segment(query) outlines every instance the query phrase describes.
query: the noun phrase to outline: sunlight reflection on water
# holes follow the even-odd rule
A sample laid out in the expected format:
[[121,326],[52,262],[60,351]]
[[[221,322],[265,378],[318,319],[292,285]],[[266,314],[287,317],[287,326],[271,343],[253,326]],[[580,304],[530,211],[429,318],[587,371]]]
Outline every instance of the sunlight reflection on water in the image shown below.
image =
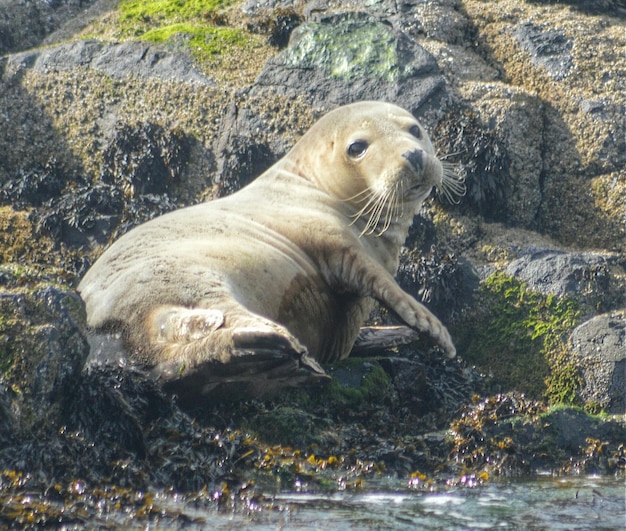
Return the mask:
[[456,530],[486,529],[519,530],[622,530],[626,528],[625,486],[623,478],[605,477],[579,477],[575,478],[537,478],[530,480],[510,480],[492,483],[471,489],[459,489],[438,493],[429,493],[410,491],[398,486],[397,492],[391,491],[388,481],[384,486],[385,491],[358,493],[337,492],[330,494],[306,493],[280,493],[275,500],[286,508],[283,512],[261,514],[256,518],[232,517],[224,520],[206,515],[207,522],[217,529],[237,528],[242,529],[326,530],[337,529],[416,529],[433,530],[437,529]]

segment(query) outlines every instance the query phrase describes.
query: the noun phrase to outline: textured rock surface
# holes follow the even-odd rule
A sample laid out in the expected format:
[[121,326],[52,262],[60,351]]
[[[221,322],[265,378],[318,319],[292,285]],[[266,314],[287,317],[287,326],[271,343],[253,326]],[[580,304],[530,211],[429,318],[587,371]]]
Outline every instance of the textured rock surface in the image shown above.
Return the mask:
[[129,76],[205,84],[214,83],[198,70],[189,56],[170,52],[153,47],[149,43],[131,42],[116,44],[108,44],[93,40],[68,43],[34,52],[25,52],[10,56],[7,63],[7,72],[18,71],[24,68],[32,68],[37,72],[49,74],[62,70],[70,70],[82,67],[89,68],[103,73],[114,79],[123,79]]
[[526,282],[529,289],[543,293],[576,298],[590,307],[589,311],[608,310],[624,306],[625,289],[623,277],[618,276],[624,271],[624,258],[617,254],[602,254],[590,252],[585,253],[548,250],[529,250],[526,254],[508,264],[505,270],[506,274]]
[[357,100],[381,100],[399,103],[413,112],[418,112],[425,102],[437,95],[443,88],[444,82],[434,58],[414,41],[392,27],[368,16],[353,16],[338,15],[326,17],[318,23],[307,23],[294,30],[287,48],[269,61],[257,79],[255,85],[255,91],[270,88],[291,97],[308,94],[313,107],[327,109]]
[[581,369],[584,381],[584,387],[579,391],[583,400],[594,404],[613,413],[626,414],[626,314],[622,311],[597,316],[577,327],[570,336],[572,351]]
[[0,309],[2,317],[0,325],[0,360],[4,366],[8,361],[12,362],[6,377],[14,390],[20,390],[13,396],[11,408],[19,423],[13,426],[20,432],[38,431],[48,424],[55,425],[61,422],[60,404],[65,400],[68,391],[76,386],[81,377],[80,373],[89,351],[85,335],[84,311],[82,302],[76,293],[43,284],[29,293],[14,287],[0,291]]

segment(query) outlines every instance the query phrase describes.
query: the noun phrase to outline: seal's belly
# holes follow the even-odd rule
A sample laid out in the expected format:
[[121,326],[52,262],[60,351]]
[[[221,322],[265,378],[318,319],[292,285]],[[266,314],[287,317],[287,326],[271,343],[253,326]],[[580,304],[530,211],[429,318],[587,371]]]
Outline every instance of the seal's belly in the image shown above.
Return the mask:
[[265,228],[258,232],[248,225],[246,233],[240,232],[238,241],[234,244],[237,248],[235,254],[232,240],[228,245],[230,260],[219,259],[220,240],[213,240],[204,263],[223,276],[229,294],[250,311],[283,325],[308,349],[310,355],[322,362],[336,360],[347,356],[365,316],[369,311],[360,311],[364,301],[360,297],[338,292],[328,285],[318,267],[299,246]]
[[[340,296],[331,289],[316,266],[297,248],[292,249],[252,240],[240,249],[234,262],[220,264],[219,269],[225,280],[229,294],[250,311],[283,325],[308,349],[310,355],[320,360],[333,359],[343,356],[343,351],[351,347],[353,339],[339,341],[350,345],[338,347],[336,337],[344,335],[346,304],[352,298]],[[353,333],[358,332],[358,323]]]

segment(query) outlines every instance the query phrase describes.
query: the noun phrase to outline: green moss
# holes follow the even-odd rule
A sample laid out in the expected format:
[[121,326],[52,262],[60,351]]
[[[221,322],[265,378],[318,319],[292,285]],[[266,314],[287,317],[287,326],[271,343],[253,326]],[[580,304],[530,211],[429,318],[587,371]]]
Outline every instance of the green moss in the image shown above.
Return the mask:
[[202,61],[226,52],[232,47],[243,47],[255,45],[253,38],[243,30],[230,27],[212,25],[212,19],[217,16],[216,12],[232,3],[228,0],[157,0],[153,1],[141,0],[125,0],[120,5],[120,32],[123,36],[162,44],[179,35],[187,37],[187,44],[196,58]]
[[188,20],[206,18],[217,10],[228,6],[233,1],[227,0],[125,0],[120,3],[121,21],[127,25],[139,28],[147,24],[153,25],[168,24]]
[[565,336],[579,321],[579,310],[576,302],[570,299],[541,294],[527,289],[526,285],[497,271],[483,283],[479,297],[483,314],[464,323],[457,332],[457,343],[465,358],[486,372],[493,374],[494,380],[505,390],[515,390],[524,392],[535,398],[545,397],[552,403],[573,403],[581,381],[577,369],[568,359]]
[[546,385],[546,389],[545,396],[551,404],[574,404],[577,399],[577,391],[584,384],[578,368],[571,358],[568,351],[562,346],[559,348],[558,346],[551,351],[549,360],[551,370],[545,381]]
[[140,39],[158,43],[166,42],[175,35],[189,35],[189,45],[193,53],[200,60],[223,53],[228,47],[235,46],[244,46],[249,43],[249,38],[245,33],[239,30],[231,28],[222,28],[186,23],[179,23],[155,29],[147,32],[142,35]]
[[390,81],[396,80],[404,75],[405,68],[399,60],[393,35],[386,25],[376,22],[361,23],[345,22],[338,24],[309,24],[299,29],[297,42],[283,53],[282,57],[285,62],[303,68],[322,68],[332,77],[348,80],[362,79],[364,77],[376,77]]
[[[372,363],[370,370],[363,375],[359,387],[353,386],[343,385],[334,378],[320,393],[321,399],[326,405],[352,407],[360,405],[367,402],[373,402],[378,403],[382,402],[389,391],[391,383],[389,377],[382,367],[376,363]],[[353,364],[362,369],[363,360],[356,360],[348,360],[339,365],[338,368],[349,371]]]

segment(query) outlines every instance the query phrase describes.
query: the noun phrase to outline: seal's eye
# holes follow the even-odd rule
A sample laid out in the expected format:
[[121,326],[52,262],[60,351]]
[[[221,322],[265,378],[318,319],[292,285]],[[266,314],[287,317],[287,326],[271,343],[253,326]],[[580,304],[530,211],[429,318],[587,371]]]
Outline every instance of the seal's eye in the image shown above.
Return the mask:
[[411,134],[418,139],[421,139],[422,137],[422,132],[419,126],[415,125],[413,125],[409,130],[410,134]]
[[355,159],[360,157],[364,155],[368,148],[368,143],[362,140],[358,140],[350,144],[347,149],[348,156]]

